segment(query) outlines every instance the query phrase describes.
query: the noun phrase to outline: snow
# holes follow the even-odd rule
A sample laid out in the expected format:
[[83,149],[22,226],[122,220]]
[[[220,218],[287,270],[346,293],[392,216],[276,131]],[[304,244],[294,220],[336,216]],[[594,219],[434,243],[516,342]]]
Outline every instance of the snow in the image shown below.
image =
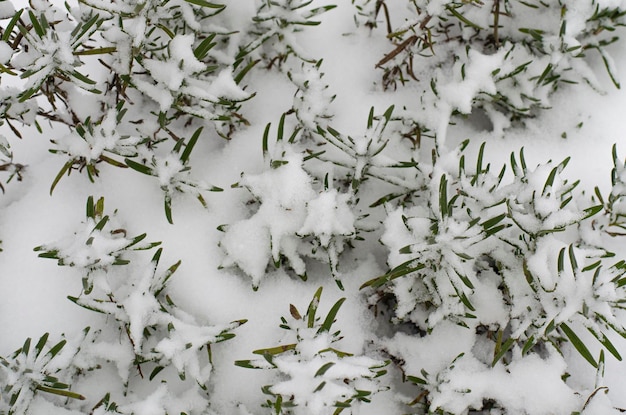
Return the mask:
[[475,313],[478,320],[485,324],[500,327],[506,326],[507,314],[508,311],[504,299],[500,296],[496,281],[486,279],[477,283],[480,287],[476,289],[469,299],[476,309]]
[[[575,411],[580,403],[573,390],[566,386],[561,380],[565,367],[555,359],[551,359],[547,362],[536,356],[530,356],[504,369],[501,365],[490,370],[475,359],[463,357],[459,358],[450,372],[444,374],[445,380],[441,390],[436,392],[433,401],[433,405],[453,413],[462,413],[473,407],[480,407],[484,399],[492,399],[503,404],[514,413],[526,413],[530,415],[546,415],[559,412],[568,413]],[[535,381],[542,378],[541,382]]]
[[[620,329],[626,317],[614,308],[625,292],[615,281],[623,276],[613,264],[624,257],[623,240],[603,230],[618,231],[603,215],[581,222],[581,210],[600,203],[591,199],[596,185],[605,198],[624,194],[626,169],[619,165],[611,187],[611,146],[617,142],[617,162],[624,161],[623,91],[614,89],[601,57],[614,74],[626,75],[626,55],[618,45],[583,62],[560,48],[581,45],[591,3],[568,1],[564,12],[568,18],[565,38],[546,35],[540,44],[556,53],[532,60],[519,84],[503,77],[533,58],[528,50],[505,42],[496,52],[462,51],[448,68],[418,67],[428,59],[415,56],[417,79],[436,78],[439,97],[415,80],[383,90],[378,61],[395,46],[387,39],[381,13],[376,31],[354,26],[353,3],[340,1],[337,8],[314,18],[321,26],[300,26],[296,34],[276,29],[276,19],[302,22],[322,1],[286,12],[268,6],[263,12],[268,21],[254,25],[255,6],[231,0],[219,18],[198,19],[194,2],[172,1],[162,9],[148,2],[121,30],[107,29],[102,39],[117,43],[120,52],[110,66],[121,71],[133,66],[137,72],[126,92],[127,123],[118,125],[119,109],[82,84],[65,89],[63,97],[76,110],[59,115],[68,123],[76,117],[85,127],[84,135],[38,117],[43,136],[33,126],[38,108],[32,101],[20,102],[19,82],[34,85],[55,71],[72,69],[77,57],[69,47],[69,31],[60,31],[60,38],[46,37],[26,53],[0,41],[0,64],[40,71],[22,82],[3,72],[0,109],[24,137],[17,139],[5,121],[0,130],[10,145],[2,157],[26,164],[23,178],[6,183],[2,168],[0,282],[3,292],[0,323],[5,330],[0,355],[7,357],[29,337],[37,340],[44,332],[78,338],[86,326],[92,327],[75,360],[61,355],[54,370],[70,375],[71,387],[87,397],[85,402],[58,399],[36,391],[28,414],[106,413],[95,406],[109,390],[120,414],[207,413],[261,413],[268,398],[261,388],[294,400],[293,414],[334,413],[333,403],[349,400],[358,390],[371,390],[373,403],[356,405],[352,414],[402,413],[421,390],[409,381],[399,387],[401,374],[424,380],[432,412],[465,413],[489,400],[518,414],[617,414],[626,404],[624,365],[605,350],[605,377],[597,374],[570,345],[557,352],[547,341],[523,354],[524,340],[545,336],[558,344],[565,335],[557,329],[548,334],[550,323],[568,322],[598,359],[600,345],[586,329],[605,331],[622,355],[626,342],[602,324],[587,324],[583,314],[596,315]],[[198,60],[192,33],[163,37],[158,52],[139,61],[132,54],[145,43],[154,22],[179,10],[192,32],[219,28],[216,48]],[[296,341],[279,326],[294,303],[303,315],[314,291],[324,286],[317,325],[339,298],[347,298],[328,333],[308,326],[301,319]],[[415,28],[428,15],[445,14],[450,1],[415,1],[422,14],[388,2],[394,27]],[[272,37],[250,56],[261,60],[240,83],[234,81],[244,65],[232,58],[252,27]],[[588,83],[561,86],[554,94],[534,82],[549,62],[561,68],[572,67]],[[533,110],[533,118],[513,122],[486,97],[500,93],[521,109],[531,97],[552,110]],[[233,361],[249,358],[254,350],[297,342],[292,353],[277,354],[258,371],[234,366]],[[121,163],[143,139],[155,147],[134,158],[154,169],[152,177],[101,162],[107,156]],[[392,280],[379,291],[360,286],[411,259],[425,269]],[[484,239],[483,221],[504,212],[525,231],[500,230],[497,241]],[[104,230],[95,229],[98,221],[83,215],[87,196],[104,197],[110,222]],[[183,152],[190,135],[175,136],[180,130],[206,127],[187,163],[169,149],[180,138]],[[161,266],[148,262],[155,250],[126,250],[133,236],[144,233],[163,247]],[[317,126],[342,132],[348,156],[319,137]],[[439,194],[442,177],[448,179],[447,201],[458,195],[453,214],[444,215]],[[518,341],[493,365],[497,334]],[[477,150],[486,141],[484,164],[492,168],[473,183]],[[400,207],[397,198],[370,208],[381,196],[410,191],[417,196]],[[558,15],[551,9],[533,21],[533,28],[548,30]],[[163,192],[175,196],[173,226],[163,216]],[[512,172],[509,159],[524,146],[527,170]],[[77,161],[50,195],[50,185],[68,158]],[[221,119],[219,99],[232,99],[233,122]],[[168,267],[181,260],[163,295],[156,294]],[[290,48],[313,61],[285,60],[269,61]],[[428,128],[417,143],[405,128],[412,121]],[[0,19],[10,19],[18,2],[0,1]],[[388,373],[374,382],[372,369],[392,357]],[[492,24],[477,6],[468,16],[481,26]],[[177,117],[170,132],[158,122],[159,112]],[[579,178],[574,200],[562,208],[563,194]],[[276,123],[289,109],[283,140],[276,139]],[[89,1],[111,12],[132,4]],[[97,165],[99,174],[90,182],[81,163]],[[105,313],[96,314],[66,300],[68,295]],[[622,0],[595,1],[599,7],[626,7]],[[498,192],[490,192],[503,165],[508,165]],[[397,160],[415,160],[419,167],[391,168]],[[523,259],[504,253],[503,245],[520,247]],[[262,154],[264,126],[271,122],[267,153]],[[395,105],[388,129],[384,127],[383,110]],[[150,371],[160,364],[169,366],[149,382]],[[37,257],[41,252],[57,250],[56,261]],[[286,141],[298,123],[303,127],[292,144]],[[364,128],[371,107],[376,115],[372,128]],[[208,193],[206,181],[220,186],[225,192]],[[217,343],[224,329],[237,337]],[[582,270],[602,258],[598,272]],[[616,201],[613,219],[624,209],[622,200]],[[92,295],[84,293],[83,280],[94,285]],[[378,180],[387,173],[401,186]],[[518,18],[532,12],[516,4]],[[472,143],[462,152],[457,146],[468,137]],[[464,175],[458,173],[461,154],[466,162]],[[219,62],[218,70],[205,72],[212,60]],[[546,179],[556,167],[555,180],[546,187]],[[506,24],[515,39],[520,27]],[[129,266],[113,265],[119,259],[132,260]],[[567,157],[572,157],[566,169],[557,166]],[[617,254],[605,259],[602,246]],[[17,381],[2,375],[0,385]],[[206,200],[206,208],[195,200],[199,194]],[[473,309],[459,302],[462,293]],[[153,113],[136,112],[136,104]],[[98,77],[98,90],[108,86]],[[46,9],[44,0],[31,3]]]
[[436,0],[434,1],[425,1],[427,2],[422,1],[415,3],[420,7],[425,7],[428,14],[431,15],[438,15],[442,14],[449,1],[445,0]]
[[[290,379],[272,386],[272,392],[286,396],[294,396],[294,403],[298,404],[297,414],[324,414],[331,413],[335,402],[341,402],[350,398],[355,392],[354,387],[348,385],[346,381],[365,376],[370,376],[369,367],[380,363],[368,357],[348,357],[336,362],[324,356],[318,356],[303,364],[293,356],[276,359],[276,364],[279,370],[289,376]],[[320,368],[329,363],[334,364],[322,375],[315,375]],[[313,392],[323,384],[322,388],[317,393]]]
[[319,236],[322,246],[328,247],[331,238],[335,235],[349,236],[355,233],[354,223],[355,219],[353,214],[348,205],[349,195],[345,194],[339,194],[336,189],[332,189],[321,193],[316,198],[309,201],[307,207],[307,216],[302,227],[297,233],[301,235],[305,235],[314,234]]
[[442,99],[449,105],[451,110],[457,109],[466,114],[471,112],[473,98],[480,92],[492,94],[496,93],[496,87],[493,79],[491,73],[497,69],[503,64],[503,60],[506,50],[503,50],[493,55],[483,55],[471,49],[468,55],[468,62],[465,66],[463,79],[456,80],[440,87]]
[[589,398],[585,405],[584,409],[581,413],[581,415],[603,414],[610,415],[617,415],[622,413],[619,409],[615,408],[607,396],[608,390],[606,389],[600,389],[595,391],[594,395]]
[[1,2],[0,3],[0,19],[7,19],[13,17],[15,13],[15,9],[13,3],[10,1],[3,1]]
[[191,390],[172,400],[172,396],[168,391],[167,385],[163,384],[155,391],[143,400],[127,405],[120,406],[118,409],[123,414],[146,415],[163,415],[171,413],[187,413],[193,411],[201,411],[206,409],[206,404],[203,398],[196,394]]
[[[241,269],[252,277],[254,286],[258,286],[267,264],[267,258],[271,257],[277,263],[280,259],[280,255],[284,254],[289,260],[294,270],[300,275],[305,275],[305,268],[296,248],[298,241],[296,234],[305,224],[307,216],[307,203],[313,198],[315,193],[311,186],[311,178],[302,168],[302,156],[295,154],[284,157],[282,166],[257,175],[244,176],[240,184],[248,189],[262,204],[253,216],[228,228],[221,245],[227,255],[224,266],[240,265]],[[243,237],[248,233],[252,238]],[[242,243],[242,237],[248,241]]]
[[253,278],[253,285],[257,286],[265,274],[265,270],[271,257],[271,248],[269,236],[269,231],[260,218],[256,219],[252,218],[246,221],[242,221],[229,226],[227,233],[221,242],[221,246],[230,258],[224,262],[224,266],[236,265]]
[[241,89],[235,82],[233,78],[233,74],[231,69],[225,69],[220,72],[210,86],[208,92],[213,96],[236,100],[244,100],[250,97],[250,95]]
[[13,50],[8,43],[4,42],[3,42],[1,43],[0,44],[0,62],[1,64],[5,64],[9,62],[12,56],[14,51]]
[[427,336],[421,339],[399,333],[384,343],[389,351],[406,359],[404,369],[408,375],[423,377],[425,372],[431,379],[437,377],[439,384],[429,392],[433,395],[433,406],[452,413],[464,413],[471,408],[480,408],[484,399],[491,399],[502,403],[514,413],[525,413],[534,415],[560,413],[569,413],[575,410],[580,403],[574,392],[561,379],[565,369],[565,364],[556,351],[551,351],[547,360],[536,356],[525,357],[505,367],[499,364],[492,368],[479,361],[476,357],[466,354],[474,341],[472,333],[468,329],[449,323],[442,323]]
[[80,411],[68,410],[55,405],[51,402],[42,398],[35,398],[34,402],[30,406],[29,410],[35,413],[44,413],[52,415],[79,415],[82,413]]
[[[220,98],[236,100],[243,100],[251,97],[235,83],[231,69],[224,69],[211,79],[205,79],[198,74],[206,69],[207,65],[197,59],[192,48],[194,40],[194,35],[177,35],[168,42],[169,60],[155,59],[142,59],[142,65],[150,73],[151,80],[138,79],[134,81],[135,85],[159,104],[161,111],[166,111],[174,102],[179,92],[215,103]],[[189,107],[188,112],[194,111]]]

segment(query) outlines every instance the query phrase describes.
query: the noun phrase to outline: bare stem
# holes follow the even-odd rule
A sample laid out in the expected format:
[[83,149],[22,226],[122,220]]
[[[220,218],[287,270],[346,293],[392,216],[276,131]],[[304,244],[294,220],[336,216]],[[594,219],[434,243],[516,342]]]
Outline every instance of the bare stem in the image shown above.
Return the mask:
[[494,0],[493,14],[494,16],[494,26],[493,31],[494,43],[497,50],[500,46],[499,35],[498,31],[499,27],[500,5],[500,0]]

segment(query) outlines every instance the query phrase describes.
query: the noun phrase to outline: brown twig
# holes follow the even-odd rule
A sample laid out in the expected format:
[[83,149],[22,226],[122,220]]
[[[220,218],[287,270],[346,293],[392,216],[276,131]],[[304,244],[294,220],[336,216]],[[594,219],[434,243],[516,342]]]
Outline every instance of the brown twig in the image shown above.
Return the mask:
[[[413,35],[401,43],[392,51],[384,56],[374,67],[379,68],[394,58],[400,53],[408,47],[414,44],[419,39],[418,35]],[[432,18],[429,14],[419,25],[418,27],[420,31],[424,30]]]
[[420,23],[419,28],[421,30],[425,29],[425,28],[432,18],[432,17],[433,16],[429,15]]
[[379,68],[394,58],[404,50],[416,42],[418,38],[417,35],[413,35],[401,43],[392,51],[384,56],[374,67]]
[[494,6],[493,10],[494,18],[494,26],[493,31],[494,43],[497,50],[500,47],[499,34],[498,32],[499,28],[500,4],[500,0],[494,0]]
[[388,35],[392,33],[392,30],[390,17],[388,8],[384,0],[379,0],[379,1],[376,6],[376,16],[382,6],[383,10],[385,16],[387,29],[387,33]]

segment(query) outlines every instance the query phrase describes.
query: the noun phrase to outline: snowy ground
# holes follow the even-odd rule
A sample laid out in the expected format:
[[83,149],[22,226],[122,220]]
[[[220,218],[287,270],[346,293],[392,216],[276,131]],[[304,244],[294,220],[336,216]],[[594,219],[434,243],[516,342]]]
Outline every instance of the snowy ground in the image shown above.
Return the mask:
[[[243,105],[251,126],[240,129],[229,142],[206,134],[193,152],[194,174],[226,190],[206,195],[208,210],[188,196],[174,199],[174,226],[168,223],[163,213],[162,193],[152,178],[104,166],[96,183],[90,183],[85,175],[74,174],[63,179],[50,196],[50,184],[65,161],[49,152],[50,141],[64,129],[46,129],[43,134],[24,127],[22,140],[14,139],[7,128],[2,131],[11,141],[15,159],[27,166],[22,182],[11,182],[0,199],[0,236],[3,250],[0,254],[0,287],[3,299],[0,303],[0,325],[3,329],[0,355],[7,355],[19,348],[27,337],[37,339],[46,331],[55,339],[64,332],[70,339],[87,326],[107,325],[106,319],[75,305],[66,298],[81,293],[81,273],[76,269],[57,266],[56,261],[37,258],[34,247],[55,241],[75,229],[83,218],[87,196],[104,197],[106,211],[118,210],[117,218],[131,236],[146,232],[150,241],[162,241],[164,266],[182,259],[182,264],[169,285],[172,297],[182,309],[214,325],[247,318],[248,322],[236,330],[236,339],[213,346],[214,363],[213,383],[214,411],[221,413],[235,413],[235,404],[242,403],[254,414],[263,398],[259,389],[271,379],[270,373],[237,367],[232,362],[251,358],[251,351],[274,345],[281,340],[280,317],[288,315],[290,303],[304,310],[318,286],[324,286],[321,309],[328,310],[340,297],[347,297],[336,324],[344,336],[341,349],[358,354],[368,347],[376,326],[358,286],[385,272],[386,253],[373,236],[350,255],[354,265],[341,277],[346,290],[341,292],[323,265],[313,265],[306,282],[286,275],[282,269],[265,276],[258,291],[253,290],[250,278],[232,268],[218,269],[225,257],[218,244],[224,235],[217,228],[223,224],[232,224],[248,216],[246,204],[250,197],[246,190],[230,186],[240,180],[242,171],[251,176],[264,170],[261,139],[267,121],[274,127],[282,114],[291,107],[295,89],[282,73],[255,71],[247,82],[255,87],[256,97]],[[626,153],[626,125],[623,121],[626,104],[626,91],[615,89],[598,61],[596,68],[605,91],[601,93],[586,85],[563,89],[551,98],[552,109],[527,122],[526,128],[513,128],[500,135],[483,128],[475,119],[461,120],[448,130],[447,146],[451,148],[469,137],[473,144],[471,152],[476,152],[479,144],[486,140],[486,159],[499,166],[507,162],[510,153],[524,147],[528,165],[572,157],[565,174],[582,181],[579,188],[591,192],[596,185],[605,190],[610,186],[611,148],[615,142],[622,159]],[[323,59],[324,80],[336,97],[330,108],[333,129],[353,134],[363,130],[370,107],[374,106],[379,114],[390,105],[410,105],[415,96],[410,86],[394,92],[383,92],[374,85],[381,75],[373,67],[389,49],[389,43],[381,36],[368,37],[364,31],[355,31],[349,3],[345,2],[324,16],[313,37],[302,36],[300,43],[310,55]],[[612,404],[626,409],[626,364],[608,355],[605,380]],[[570,358],[572,382],[581,382],[581,389],[591,389],[595,371],[575,353]],[[380,393],[371,405],[362,405],[361,414],[398,413],[389,392]],[[97,401],[102,395],[103,385],[83,383],[74,390]],[[622,79],[626,79],[626,52],[619,44],[613,51]],[[620,350],[626,350],[626,340],[613,338]],[[623,245],[614,246],[616,253],[626,256]],[[532,379],[540,391],[542,380]],[[239,14],[248,12],[241,4]]]

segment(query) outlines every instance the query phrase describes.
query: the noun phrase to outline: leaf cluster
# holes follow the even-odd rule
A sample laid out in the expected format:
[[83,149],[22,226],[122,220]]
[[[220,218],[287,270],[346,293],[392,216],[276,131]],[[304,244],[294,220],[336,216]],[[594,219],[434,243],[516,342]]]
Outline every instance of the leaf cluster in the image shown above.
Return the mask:
[[[315,293],[304,316],[294,305],[290,305],[290,320],[282,317],[280,327],[295,335],[295,342],[257,350],[252,353],[262,356],[262,359],[236,361],[235,365],[251,369],[278,370],[284,380],[263,387],[262,391],[270,397],[264,405],[276,414],[307,413],[326,413],[324,408],[334,409],[333,413],[338,414],[358,403],[368,403],[377,386],[375,379],[386,374],[384,367],[389,363],[361,357],[336,349],[332,344],[341,340],[340,331],[330,332],[337,314],[345,298],[339,299],[331,308],[323,319],[317,315],[322,293],[322,286]],[[303,390],[299,385],[313,385],[311,390]],[[311,351],[313,345],[322,346],[321,350]],[[343,374],[342,370],[351,375]],[[365,384],[370,389],[364,389]],[[353,367],[348,371],[347,366]]]

